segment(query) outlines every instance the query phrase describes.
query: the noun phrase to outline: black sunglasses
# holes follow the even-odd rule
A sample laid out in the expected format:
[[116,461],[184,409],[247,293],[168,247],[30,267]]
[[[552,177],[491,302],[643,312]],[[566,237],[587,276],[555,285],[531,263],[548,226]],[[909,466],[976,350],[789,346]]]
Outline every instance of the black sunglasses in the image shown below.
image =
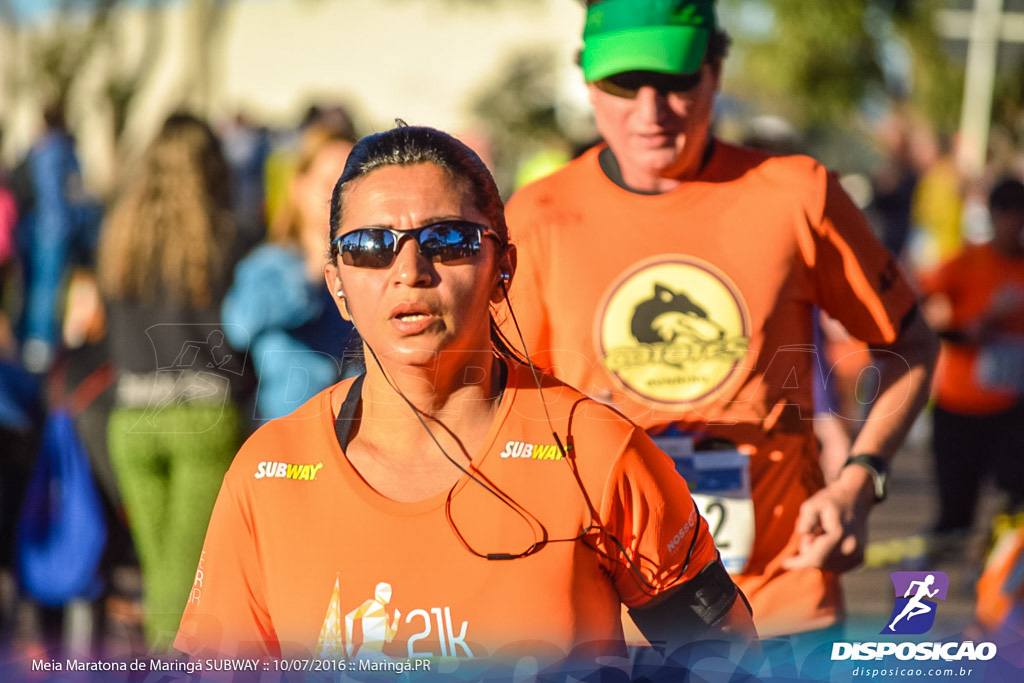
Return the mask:
[[392,265],[403,241],[409,237],[415,240],[422,255],[430,261],[444,263],[474,256],[480,252],[482,238],[489,235],[502,245],[503,241],[496,231],[484,225],[468,221],[450,220],[435,223],[411,230],[401,231],[383,227],[364,227],[338,236],[331,241],[332,250],[340,254],[343,265],[365,268],[386,268]]
[[593,82],[596,87],[602,91],[613,96],[628,99],[634,99],[642,87],[650,85],[659,95],[665,95],[673,93],[684,93],[692,90],[701,82],[703,75],[702,70],[689,74],[670,74],[646,71],[633,71],[616,74]]

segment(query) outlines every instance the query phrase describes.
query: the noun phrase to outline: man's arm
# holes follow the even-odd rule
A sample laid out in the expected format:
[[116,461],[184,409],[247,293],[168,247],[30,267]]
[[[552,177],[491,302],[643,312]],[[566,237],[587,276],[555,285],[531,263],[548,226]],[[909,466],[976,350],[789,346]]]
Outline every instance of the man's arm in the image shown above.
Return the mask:
[[[853,454],[873,454],[890,462],[929,396],[932,372],[938,350],[937,338],[916,308],[896,340],[891,345],[871,347],[880,376],[879,393],[851,449]],[[784,566],[789,569],[817,567],[840,572],[854,568],[862,562],[867,534],[867,517],[874,503],[874,484],[868,469],[854,466],[843,468],[836,479],[808,499],[801,507],[796,529],[800,537],[798,554],[785,560]]]

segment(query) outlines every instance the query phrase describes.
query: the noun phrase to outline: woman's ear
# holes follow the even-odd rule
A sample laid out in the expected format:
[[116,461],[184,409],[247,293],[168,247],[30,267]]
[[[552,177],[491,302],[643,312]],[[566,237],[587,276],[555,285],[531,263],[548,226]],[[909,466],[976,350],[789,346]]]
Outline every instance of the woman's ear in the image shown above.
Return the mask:
[[346,299],[338,268],[333,262],[329,262],[325,267],[324,272],[326,285],[331,294],[335,304],[340,314],[344,320],[351,322],[352,317],[347,305],[347,299]]
[[498,279],[491,297],[491,302],[497,304],[504,300],[508,291],[511,286],[517,265],[517,254],[515,245],[509,244],[506,248],[498,264]]

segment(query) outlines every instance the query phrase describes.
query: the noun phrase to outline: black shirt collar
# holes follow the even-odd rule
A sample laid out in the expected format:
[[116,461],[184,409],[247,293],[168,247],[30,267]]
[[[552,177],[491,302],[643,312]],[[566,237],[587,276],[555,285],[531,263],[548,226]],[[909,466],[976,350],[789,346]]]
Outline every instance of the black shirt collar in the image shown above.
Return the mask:
[[[621,168],[610,147],[606,147],[599,152],[598,160],[601,170],[610,180],[620,187],[632,193],[644,195],[653,195],[662,194],[659,192],[638,190],[628,185],[623,178]],[[708,141],[701,162],[701,172],[705,169],[714,153],[716,140],[712,137]]]

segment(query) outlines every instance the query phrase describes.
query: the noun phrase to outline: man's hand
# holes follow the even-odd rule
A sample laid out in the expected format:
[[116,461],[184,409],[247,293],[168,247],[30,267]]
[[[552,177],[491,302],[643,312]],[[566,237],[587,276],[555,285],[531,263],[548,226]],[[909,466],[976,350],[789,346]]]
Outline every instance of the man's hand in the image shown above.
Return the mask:
[[846,467],[836,481],[808,498],[801,506],[794,532],[799,537],[797,554],[783,560],[783,568],[788,569],[818,568],[839,573],[848,571],[858,566],[863,562],[867,536],[867,520],[874,498],[873,485],[865,469],[858,467]]
[[[879,393],[851,449],[851,453],[870,453],[891,459],[928,397],[932,370],[938,348],[937,339],[918,311],[912,311],[894,343],[871,348],[879,374]],[[785,569],[816,568],[843,573],[862,563],[867,539],[867,517],[874,503],[874,483],[867,468],[849,465],[840,470],[838,478],[813,495],[801,505],[794,532],[798,539],[797,554],[782,561]]]

